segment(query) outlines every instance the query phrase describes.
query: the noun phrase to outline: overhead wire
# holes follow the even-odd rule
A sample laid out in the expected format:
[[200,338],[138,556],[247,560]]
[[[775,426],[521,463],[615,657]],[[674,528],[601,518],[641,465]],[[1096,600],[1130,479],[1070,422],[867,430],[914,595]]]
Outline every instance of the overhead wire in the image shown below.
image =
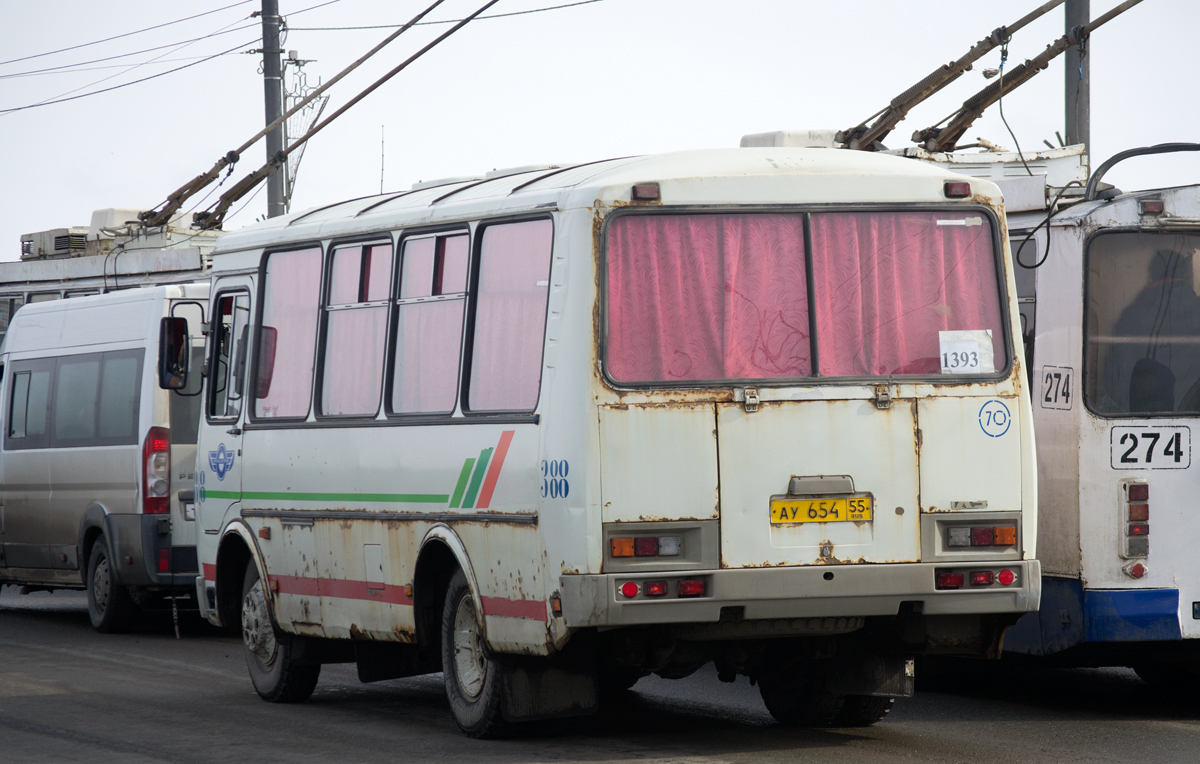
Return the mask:
[[0,66],[47,56],[91,46],[151,31],[216,13],[231,8],[255,2],[255,0],[240,0],[240,1],[208,11],[172,21],[144,28],[98,40],[55,50],[16,58],[0,62]]
[[1034,176],[1026,161],[1014,132],[1007,122],[1006,118],[1003,111],[1004,73],[1004,69],[1008,56],[1008,40],[1001,47],[1001,58],[999,70],[999,92],[998,97],[999,115],[1009,134],[1012,138],[1017,151],[1018,157],[1025,168],[1029,176]]
[[23,106],[0,109],[0,116],[11,113],[75,100],[117,90],[137,84],[162,77],[200,64],[215,59],[252,44],[262,38],[257,38],[223,51],[175,68],[129,82],[98,90],[72,96],[64,97]]
[[0,74],[0,79],[5,79],[37,75],[45,73],[57,73],[64,70],[69,71],[86,71],[82,69],[73,69],[73,67],[81,67],[92,64],[115,60],[174,47],[260,26],[257,22],[231,29],[226,29],[206,35],[185,40],[181,40],[170,43],[121,54],[52,67],[5,74]]
[[[476,20],[492,19],[533,14],[602,2],[605,0],[577,0],[579,1],[564,4],[520,11],[479,16]],[[353,26],[327,27],[290,27],[290,31],[342,31],[388,29],[399,28],[399,24],[389,25]],[[441,25],[459,23],[463,19],[451,19],[447,20],[427,21],[419,22],[413,26],[434,25]]]

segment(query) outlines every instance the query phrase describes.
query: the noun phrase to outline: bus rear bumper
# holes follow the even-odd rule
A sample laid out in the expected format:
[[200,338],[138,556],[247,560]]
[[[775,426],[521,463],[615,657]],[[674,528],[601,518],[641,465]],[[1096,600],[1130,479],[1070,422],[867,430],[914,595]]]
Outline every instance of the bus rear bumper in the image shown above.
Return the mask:
[[[940,590],[935,587],[935,571],[964,568],[963,564],[930,563],[874,564],[713,570],[676,573],[569,575],[561,576],[561,593],[564,621],[568,627],[612,627],[647,624],[719,622],[722,608],[739,607],[744,620],[897,615],[903,602],[921,603],[920,611],[927,615],[992,614],[1033,612],[1039,608],[1041,589],[1040,564],[1035,560],[998,563],[981,567],[1002,567],[1017,574],[1011,585],[971,586],[969,582],[961,589]],[[678,596],[680,581],[704,581],[704,595],[687,597]],[[666,582],[666,595],[649,595],[647,583]],[[638,588],[631,598],[621,592],[630,581]]]

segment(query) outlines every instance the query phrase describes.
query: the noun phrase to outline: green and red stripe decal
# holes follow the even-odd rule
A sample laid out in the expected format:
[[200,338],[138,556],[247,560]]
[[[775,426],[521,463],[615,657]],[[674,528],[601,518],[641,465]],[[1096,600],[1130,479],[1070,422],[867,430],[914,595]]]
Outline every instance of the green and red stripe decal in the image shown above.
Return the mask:
[[489,508],[496,484],[515,431],[504,431],[495,447],[484,448],[477,457],[469,457],[464,460],[457,483],[449,501],[449,508],[476,509],[484,509]]

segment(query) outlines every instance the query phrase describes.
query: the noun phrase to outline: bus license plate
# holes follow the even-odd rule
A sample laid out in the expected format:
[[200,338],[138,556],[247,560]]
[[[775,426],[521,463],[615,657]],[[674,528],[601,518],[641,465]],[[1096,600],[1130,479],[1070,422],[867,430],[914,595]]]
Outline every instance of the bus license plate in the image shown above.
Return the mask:
[[782,524],[816,522],[856,521],[868,521],[872,519],[872,500],[869,495],[821,499],[793,499],[771,500],[771,524]]

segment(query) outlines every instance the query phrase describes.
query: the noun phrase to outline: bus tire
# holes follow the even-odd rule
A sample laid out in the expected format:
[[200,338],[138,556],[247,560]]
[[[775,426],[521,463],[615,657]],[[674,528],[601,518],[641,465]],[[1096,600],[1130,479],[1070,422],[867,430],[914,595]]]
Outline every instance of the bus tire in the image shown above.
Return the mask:
[[758,678],[760,694],[768,711],[779,723],[796,726],[830,726],[841,711],[846,700],[845,696],[832,694],[825,689],[822,674],[811,660],[785,660],[773,661],[764,666]]
[[275,630],[270,614],[270,608],[255,562],[250,559],[244,576],[241,613],[242,635],[247,665],[255,690],[261,698],[270,702],[285,703],[299,703],[308,699],[314,692],[320,674],[321,664],[297,662],[294,658],[290,637]]
[[448,586],[441,625],[441,642],[443,673],[446,692],[454,719],[462,731],[472,738],[486,738],[498,736],[505,728],[502,713],[502,668],[488,653],[480,624],[481,616],[476,613],[473,596],[462,569],[456,571]]
[[854,695],[846,696],[842,708],[833,722],[833,726],[842,727],[865,727],[870,726],[880,721],[889,714],[895,703],[895,699],[891,697],[885,697]]
[[126,587],[117,583],[112,567],[106,537],[100,534],[95,540],[90,551],[87,569],[87,597],[89,618],[96,631],[103,633],[121,633],[129,630],[132,625],[138,609]]

